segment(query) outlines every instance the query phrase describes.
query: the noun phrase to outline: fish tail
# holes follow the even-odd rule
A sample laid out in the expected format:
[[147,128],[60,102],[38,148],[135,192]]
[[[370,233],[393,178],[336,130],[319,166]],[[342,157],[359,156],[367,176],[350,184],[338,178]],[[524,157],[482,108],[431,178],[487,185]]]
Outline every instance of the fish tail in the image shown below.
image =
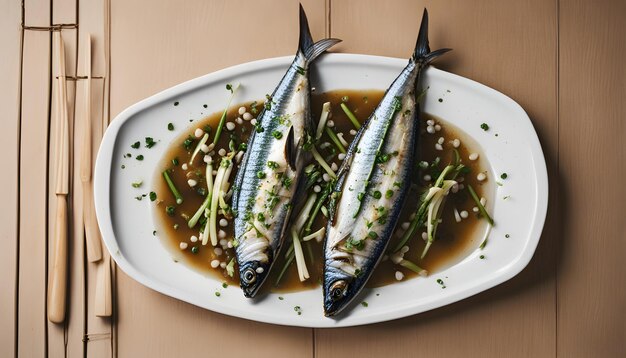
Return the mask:
[[339,39],[329,38],[314,42],[311,36],[306,15],[301,4],[300,5],[299,11],[300,13],[300,25],[299,40],[298,53],[302,55],[307,63],[311,62],[321,54],[328,49],[342,40]]
[[422,20],[420,27],[415,49],[412,57],[412,61],[425,66],[438,57],[451,50],[452,49],[447,48],[439,49],[431,52],[430,50],[428,36],[428,13],[426,9],[424,9]]

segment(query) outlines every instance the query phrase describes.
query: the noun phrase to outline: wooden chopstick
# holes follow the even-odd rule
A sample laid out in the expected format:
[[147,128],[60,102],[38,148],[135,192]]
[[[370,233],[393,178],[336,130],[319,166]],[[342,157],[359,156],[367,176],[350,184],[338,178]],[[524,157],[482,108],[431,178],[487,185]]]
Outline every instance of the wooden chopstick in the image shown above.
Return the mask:
[[[94,309],[95,315],[99,317],[108,317],[112,315],[112,287],[111,266],[110,255],[106,252],[100,254],[103,259],[98,264],[97,268],[96,287]],[[95,209],[93,205],[92,189],[91,184],[88,189],[90,192],[90,201],[89,206],[84,206],[91,208],[92,220],[91,225],[94,235],[89,236],[87,220],[85,223],[86,227],[87,239],[95,240],[91,244],[96,246],[96,240],[98,248],[101,248],[101,238],[99,230],[97,226],[97,220],[95,216]],[[108,111],[105,99],[109,97],[103,92],[103,105],[101,125],[101,133],[103,134],[108,124]],[[90,35],[87,34],[88,42],[87,47],[89,54],[91,59],[91,42]],[[89,63],[87,76],[91,79],[91,66]],[[108,80],[108,65],[105,74],[105,85]],[[105,33],[105,52],[109,51],[106,49],[108,35]],[[105,5],[105,13],[107,8]],[[87,243],[89,248],[89,240]],[[89,99],[92,97],[89,94]],[[105,92],[107,87],[105,86]]]
[[57,50],[57,60],[59,67],[59,74],[57,82],[58,88],[57,92],[59,109],[57,113],[55,132],[57,144],[55,148],[56,186],[55,192],[56,194],[57,208],[55,220],[53,265],[49,280],[47,308],[48,318],[51,322],[60,323],[64,321],[65,315],[67,268],[68,215],[67,197],[69,190],[69,129],[67,103],[67,95],[65,66],[64,45],[60,32],[55,32],[54,37]]
[[99,317],[109,317],[112,313],[112,288],[111,275],[110,256],[107,254],[99,265],[98,269],[96,285],[95,308],[95,315]]
[[102,257],[102,252],[100,240],[100,235],[93,205],[93,189],[91,184],[92,166],[92,130],[91,107],[91,81],[92,77],[91,58],[91,36],[88,32],[86,35],[85,48],[83,52],[83,62],[85,66],[86,78],[84,81],[84,127],[80,175],[83,192],[83,218],[85,230],[86,249],[88,262],[98,262]]

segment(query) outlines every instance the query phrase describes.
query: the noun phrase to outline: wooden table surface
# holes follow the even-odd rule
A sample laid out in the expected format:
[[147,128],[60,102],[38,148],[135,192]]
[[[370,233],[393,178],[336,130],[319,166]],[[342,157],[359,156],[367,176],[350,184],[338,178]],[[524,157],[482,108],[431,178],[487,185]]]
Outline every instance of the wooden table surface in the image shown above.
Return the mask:
[[[93,311],[96,264],[87,262],[84,249],[78,160],[73,160],[72,217],[68,314],[65,324],[57,325],[46,321],[47,276],[52,262],[51,237],[47,234],[54,212],[53,166],[48,153],[54,144],[49,120],[55,109],[53,79],[56,74],[51,32],[34,29],[63,23],[62,35],[66,43],[67,75],[82,75],[82,65],[77,65],[83,38],[88,31],[94,37],[94,75],[107,77],[94,80],[93,117],[111,118],[131,104],[175,84],[229,66],[248,61],[293,54],[297,40],[297,1],[277,0],[257,1],[91,0],[0,0],[0,106],[2,112],[0,136],[5,174],[0,175],[1,212],[0,227],[0,356],[40,357],[45,356],[132,357],[211,356],[228,348],[231,357],[429,356],[620,357],[626,357],[626,229],[625,151],[626,121],[626,1],[539,0],[515,1],[303,0],[314,38],[333,36],[345,40],[333,51],[408,57],[414,44],[423,6],[428,6],[431,20],[430,35],[432,48],[451,47],[455,50],[437,63],[440,68],[479,81],[512,97],[527,111],[538,133],[546,157],[550,181],[549,210],[541,241],[529,266],[515,278],[495,288],[450,306],[391,322],[345,329],[308,329],[268,325],[221,315],[172,299],[144,287],[113,266],[115,295],[113,319],[96,318]],[[70,112],[84,105],[76,95],[75,82],[70,82]],[[80,133],[83,124],[76,120],[72,132]],[[72,158],[79,158],[82,148],[76,144]]]

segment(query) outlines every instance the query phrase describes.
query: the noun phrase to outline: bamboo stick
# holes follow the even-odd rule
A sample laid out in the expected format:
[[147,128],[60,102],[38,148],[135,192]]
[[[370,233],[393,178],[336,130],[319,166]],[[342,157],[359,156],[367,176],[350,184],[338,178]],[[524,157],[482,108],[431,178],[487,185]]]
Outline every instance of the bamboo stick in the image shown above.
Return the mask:
[[48,290],[48,319],[55,323],[62,323],[65,318],[65,313],[67,282],[67,263],[68,217],[67,197],[69,190],[69,129],[67,103],[67,95],[65,66],[64,45],[60,32],[55,32],[56,53],[58,57],[59,72],[57,81],[58,89],[57,93],[59,97],[57,101],[60,106],[56,120],[56,140],[58,144],[55,148],[56,186],[57,209],[55,218],[53,266],[50,274]]
[[93,205],[92,170],[92,129],[91,106],[91,81],[92,77],[91,42],[91,35],[87,32],[85,42],[85,50],[82,52],[86,75],[84,90],[84,118],[85,120],[84,127],[80,175],[83,192],[83,218],[85,230],[86,249],[88,262],[96,262],[102,259],[102,252],[100,240],[100,235]]

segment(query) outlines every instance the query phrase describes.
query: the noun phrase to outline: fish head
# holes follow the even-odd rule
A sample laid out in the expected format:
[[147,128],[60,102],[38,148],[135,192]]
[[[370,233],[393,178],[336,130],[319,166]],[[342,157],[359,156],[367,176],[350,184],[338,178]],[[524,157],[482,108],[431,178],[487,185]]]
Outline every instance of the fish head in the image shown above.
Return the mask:
[[354,287],[354,277],[349,275],[341,270],[333,267],[329,267],[326,272],[323,290],[324,292],[324,314],[328,317],[333,316],[339,313],[352,301],[355,296]]
[[265,280],[269,271],[269,265],[260,261],[249,261],[240,266],[239,270],[240,278],[240,285],[243,292],[246,297],[251,298],[255,296]]

